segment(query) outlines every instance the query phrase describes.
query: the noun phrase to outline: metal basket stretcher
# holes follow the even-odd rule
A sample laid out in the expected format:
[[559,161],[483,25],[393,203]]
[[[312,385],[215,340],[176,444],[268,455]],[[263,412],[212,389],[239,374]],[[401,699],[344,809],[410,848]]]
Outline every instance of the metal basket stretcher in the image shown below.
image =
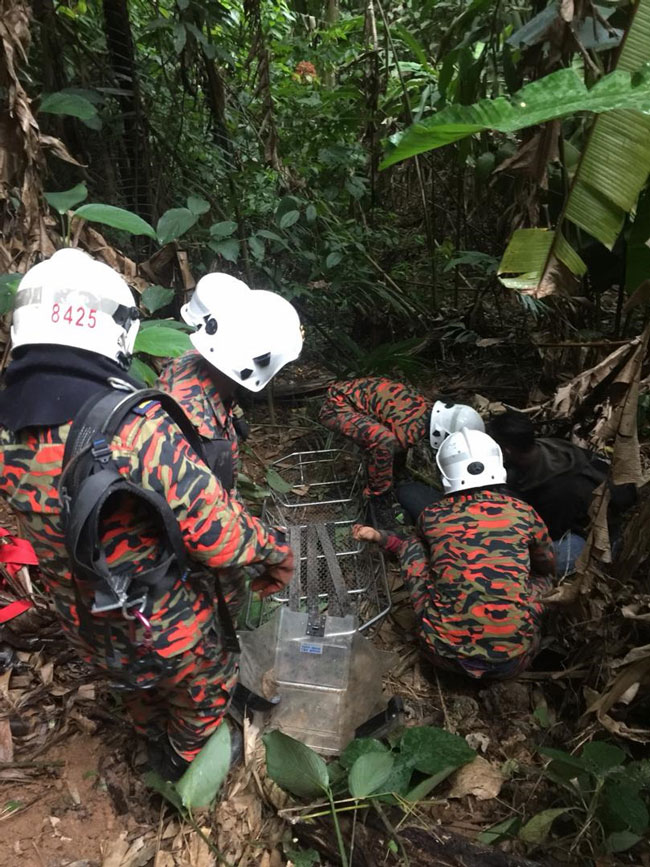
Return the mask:
[[[358,631],[365,631],[380,623],[390,610],[390,597],[384,560],[379,551],[353,539],[352,527],[362,516],[363,465],[359,457],[348,450],[335,448],[291,453],[275,462],[272,467],[293,487],[285,493],[274,492],[265,503],[263,515],[267,523],[287,526],[293,542],[297,573],[306,576],[308,559],[315,557],[319,606],[322,611],[329,609],[331,590],[331,570],[323,544],[312,545],[308,555],[307,527],[321,524],[334,552],[349,599],[350,609],[358,619]],[[289,588],[265,600],[260,600],[253,594],[249,594],[246,613],[246,626],[253,630],[268,621],[275,611],[289,603]],[[298,610],[306,611],[308,607],[307,590],[302,584],[298,589]]]

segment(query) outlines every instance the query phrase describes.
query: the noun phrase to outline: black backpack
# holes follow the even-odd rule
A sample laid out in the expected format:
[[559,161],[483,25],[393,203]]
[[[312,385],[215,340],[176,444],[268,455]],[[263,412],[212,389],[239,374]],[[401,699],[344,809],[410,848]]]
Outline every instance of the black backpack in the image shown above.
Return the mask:
[[[130,414],[144,415],[148,407],[141,404],[156,401],[180,430],[200,459],[205,460],[202,440],[178,403],[169,395],[154,388],[135,391],[114,390],[91,397],[82,407],[73,422],[66,443],[59,492],[63,505],[63,520],[66,548],[74,575],[96,588],[92,614],[120,609],[126,614],[135,607],[146,615],[150,612],[153,602],[172,587],[177,578],[189,574],[190,564],[176,516],[164,497],[134,483],[120,473],[112,458],[110,443]],[[147,569],[133,576],[129,563],[122,567],[108,565],[100,534],[103,517],[110,512],[109,503],[124,495],[143,501],[154,521],[158,520],[160,543],[157,560]],[[239,650],[235,630],[216,576],[214,576],[218,613],[227,649]]]

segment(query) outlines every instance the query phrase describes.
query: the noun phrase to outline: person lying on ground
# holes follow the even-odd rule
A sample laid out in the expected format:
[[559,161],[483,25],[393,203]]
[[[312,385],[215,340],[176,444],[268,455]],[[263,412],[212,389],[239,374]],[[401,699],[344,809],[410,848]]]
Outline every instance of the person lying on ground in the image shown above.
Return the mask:
[[[266,596],[288,584],[293,570],[292,554],[279,531],[266,527],[231,499],[182,433],[182,410],[168,410],[150,393],[137,402],[139,384],[127,374],[139,323],[134,297],[121,275],[77,249],[64,249],[29,270],[18,285],[11,333],[12,357],[0,397],[0,494],[16,515],[22,535],[31,542],[39,558],[42,582],[70,646],[120,692],[136,731],[146,739],[152,766],[167,779],[177,779],[224,720],[237,678],[236,638],[228,613],[245,591],[241,584],[229,584],[230,570],[256,564],[262,572],[253,586]],[[106,499],[106,508],[92,521],[77,525],[93,562],[90,570],[79,568],[81,549],[69,534],[83,501],[93,509],[100,498],[66,497],[67,480],[60,491],[65,446],[74,417],[88,420],[87,407],[100,399],[114,401],[135,400],[113,435],[99,440],[93,435],[104,428],[95,425],[85,454],[93,461],[92,485],[108,476],[123,485],[118,499]],[[75,472],[84,453],[80,452],[66,467],[66,479]],[[247,331],[252,323],[241,321],[241,332]]]
[[399,557],[401,573],[419,622],[419,636],[427,657],[437,666],[475,679],[513,677],[529,666],[540,645],[543,604],[541,597],[551,589],[555,558],[547,528],[531,506],[509,495],[504,487],[506,474],[499,445],[483,432],[465,429],[448,436],[436,455],[446,495],[425,508],[419,517],[416,534],[406,539],[357,524],[352,531],[355,538],[377,543]]
[[[557,438],[537,438],[533,424],[528,416],[520,412],[508,411],[490,418],[488,432],[499,444],[503,452],[508,474],[507,482],[512,491],[534,507],[547,526],[555,548],[558,574],[564,575],[574,571],[577,558],[583,550],[590,523],[589,510],[594,492],[608,477],[609,464],[598,456],[568,441]],[[621,512],[633,504],[637,496],[634,485],[612,486],[609,512],[610,536],[613,540],[618,535]]]
[[379,512],[386,513],[393,481],[393,463],[396,456],[404,456],[408,448],[428,436],[432,447],[435,451],[450,433],[464,427],[484,431],[484,424],[478,413],[470,407],[440,400],[434,402],[405,384],[380,377],[367,377],[332,384],[329,388],[319,416],[320,422],[326,427],[351,439],[367,452],[368,466],[368,482],[363,495],[374,500]]
[[[200,279],[191,299],[181,310],[182,319],[197,330],[189,337],[196,348],[168,362],[158,381],[158,387],[172,395],[181,406],[203,440],[205,459],[226,490],[235,492],[239,452],[238,440],[248,437],[248,428],[237,402],[237,392],[240,387],[256,392],[262,389],[285,364],[299,357],[302,347],[302,334],[298,315],[290,303],[276,293],[260,290],[252,290],[243,282],[225,273],[211,273]],[[254,322],[262,323],[263,333],[255,333]],[[246,361],[258,352],[252,368]],[[241,321],[248,321],[249,329],[242,329]]]

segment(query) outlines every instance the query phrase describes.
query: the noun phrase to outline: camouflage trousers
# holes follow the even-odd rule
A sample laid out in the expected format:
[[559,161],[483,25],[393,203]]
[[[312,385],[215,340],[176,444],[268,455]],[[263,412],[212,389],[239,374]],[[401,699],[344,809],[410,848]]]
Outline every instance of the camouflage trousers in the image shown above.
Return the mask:
[[[541,597],[552,588],[552,577],[532,576],[533,598],[529,605],[534,627],[533,639],[512,650],[509,658],[503,658],[503,653],[493,660],[484,653],[477,653],[471,635],[473,623],[467,622],[467,637],[462,645],[453,647],[439,639],[433,624],[439,616],[431,602],[432,577],[426,548],[420,540],[411,538],[401,556],[401,572],[419,623],[419,638],[424,654],[436,667],[475,679],[505,679],[514,677],[529,667],[538,651],[541,638],[541,629],[544,607]],[[480,626],[478,621],[473,625]]]
[[170,671],[151,688],[124,693],[124,704],[137,733],[149,740],[154,740],[166,735],[176,752],[188,761],[192,761],[205,743],[222,722],[229,706],[231,696],[237,681],[238,667],[235,654],[221,648],[209,637],[205,637],[195,646],[173,659],[174,671]]
[[357,412],[348,404],[329,402],[323,406],[319,417],[322,424],[328,428],[344,435],[352,440],[367,452],[367,463],[368,483],[363,495],[374,496],[382,494],[390,490],[393,480],[393,460],[395,454],[404,450],[393,432],[373,418]]

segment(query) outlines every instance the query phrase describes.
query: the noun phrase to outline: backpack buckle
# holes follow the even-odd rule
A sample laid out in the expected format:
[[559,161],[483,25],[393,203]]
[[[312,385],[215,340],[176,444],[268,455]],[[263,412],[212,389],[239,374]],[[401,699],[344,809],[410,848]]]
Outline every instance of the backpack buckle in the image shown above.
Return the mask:
[[110,446],[104,437],[93,440],[91,450],[91,454],[93,458],[103,464],[107,463],[111,457],[111,453]]

